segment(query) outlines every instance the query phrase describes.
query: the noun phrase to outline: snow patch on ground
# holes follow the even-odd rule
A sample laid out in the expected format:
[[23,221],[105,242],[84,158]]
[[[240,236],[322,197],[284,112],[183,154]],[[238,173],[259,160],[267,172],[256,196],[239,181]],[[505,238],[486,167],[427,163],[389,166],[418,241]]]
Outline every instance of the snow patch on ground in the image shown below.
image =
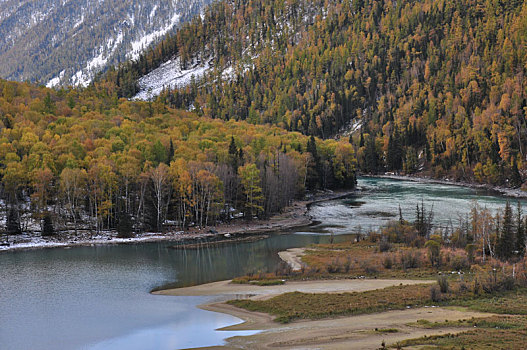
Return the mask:
[[[214,70],[212,58],[206,59],[205,62],[199,62],[195,60],[191,63],[187,69],[181,69],[181,59],[177,57],[164,63],[160,67],[139,79],[138,83],[141,90],[132,98],[135,100],[150,100],[161,93],[165,89],[171,90],[188,86],[193,78],[197,81],[201,80],[205,76]],[[231,81],[236,78],[237,71],[244,73],[254,68],[254,64],[246,64],[237,70],[232,64],[222,70],[219,79],[226,81]]]
[[163,36],[171,30],[179,22],[181,15],[175,12],[168,24],[160,29],[149,34],[145,35],[138,40],[132,42],[131,44],[132,50],[126,55],[130,58],[134,60],[138,58],[141,52],[151,44],[155,40]]
[[43,237],[32,234],[13,235],[9,237],[9,245],[0,245],[0,251],[31,249],[43,248],[66,247],[88,245],[113,244],[134,243],[154,241],[171,240],[181,239],[184,231],[178,231],[165,234],[161,233],[146,233],[140,234],[132,238],[118,238],[116,232],[103,232],[89,237],[75,236],[72,231],[65,236],[61,235],[49,237]]
[[78,21],[74,24],[73,29],[75,29],[79,27],[84,21],[85,20],[84,13],[83,13]]
[[152,20],[154,17],[158,8],[158,5],[155,5],[151,11],[149,15],[150,20]]
[[47,88],[52,88],[59,85],[64,76],[65,72],[65,70],[64,70],[60,72],[59,76],[55,77],[51,79],[50,80],[46,85]]
[[363,122],[362,119],[361,119],[356,118],[351,120],[348,124],[341,128],[336,138],[348,137],[353,134],[354,134],[359,131],[362,127]]
[[132,99],[137,100],[148,100],[155,96],[159,95],[164,88],[173,89],[177,87],[183,87],[190,84],[192,77],[196,80],[201,79],[207,72],[210,68],[210,60],[202,64],[196,63],[186,70],[181,69],[181,61],[178,56],[176,59],[170,60],[164,63],[158,68],[141,78],[139,81],[140,92]]
[[77,72],[72,78],[73,85],[77,86],[81,86],[85,87],[90,84],[93,74],[105,66],[110,58],[116,51],[121,43],[123,42],[124,36],[123,32],[120,30],[116,38],[110,38],[105,45],[102,45],[97,51],[99,55],[96,56],[88,62],[85,69]]

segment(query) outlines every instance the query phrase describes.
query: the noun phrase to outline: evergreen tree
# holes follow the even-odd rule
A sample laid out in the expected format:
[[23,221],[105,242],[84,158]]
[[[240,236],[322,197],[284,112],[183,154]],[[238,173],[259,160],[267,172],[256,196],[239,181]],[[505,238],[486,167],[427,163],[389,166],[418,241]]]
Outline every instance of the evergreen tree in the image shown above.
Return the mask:
[[13,235],[21,234],[22,233],[20,223],[20,219],[18,213],[18,212],[12,205],[9,209],[6,222],[6,229],[8,234]]
[[231,136],[231,142],[230,142],[228,151],[230,163],[233,168],[237,170],[239,165],[238,159],[239,157],[239,153],[233,136]]
[[167,151],[165,147],[161,142],[161,141],[157,140],[154,144],[152,150],[152,155],[153,159],[152,159],[156,165],[160,163],[165,163],[167,159]]
[[515,248],[515,234],[513,226],[513,218],[511,206],[509,202],[507,201],[501,225],[501,229],[500,236],[497,243],[496,249],[496,253],[498,257],[502,260],[509,260],[513,256]]
[[313,190],[317,188],[322,186],[322,178],[323,176],[322,171],[322,166],[320,157],[318,153],[316,142],[314,136],[312,136],[308,139],[306,150],[311,154],[313,161],[311,165],[308,169],[307,179],[306,181],[306,185],[308,189]]
[[55,234],[55,232],[51,216],[48,212],[43,218],[42,235],[43,236],[51,236]]
[[402,170],[402,152],[403,152],[399,134],[397,126],[391,136],[390,134],[388,145],[387,156],[386,162],[387,160],[387,166],[388,170],[397,171]]
[[241,147],[238,151],[238,164],[243,165],[244,163],[244,153],[242,148]]
[[317,162],[319,158],[317,149],[316,142],[314,136],[311,136],[308,141],[307,146],[307,152],[311,153],[312,156],[315,161],[316,162]]
[[522,185],[522,180],[521,175],[518,168],[517,163],[516,157],[515,156],[512,162],[511,171],[510,175],[509,180],[510,185],[514,187],[518,187]]
[[131,216],[127,213],[123,211],[120,214],[119,212],[117,226],[118,237],[122,238],[126,238],[133,237],[133,226]]
[[359,143],[359,147],[363,147],[365,144],[364,135],[362,129],[361,130]]
[[521,204],[522,203],[518,202],[517,212],[516,227],[516,237],[515,241],[516,247],[515,251],[516,251],[518,256],[524,256],[525,252],[525,228],[522,218],[522,213]]
[[44,112],[50,114],[55,114],[56,110],[56,106],[54,101],[52,100],[50,92],[47,92],[46,96],[44,99]]
[[411,146],[407,148],[407,149],[404,166],[403,167],[405,173],[410,174],[414,173],[418,170],[419,162],[418,158],[417,151],[414,147]]
[[241,184],[243,189],[243,193],[245,197],[245,203],[244,216],[250,219],[261,214],[263,212],[263,208],[262,204],[264,199],[261,186],[260,172],[255,164],[248,164],[237,169],[241,179]]
[[167,157],[167,165],[170,165],[174,157],[174,153],[175,153],[174,147],[172,139],[170,139],[169,149]]
[[378,172],[380,169],[379,163],[380,164],[379,154],[376,147],[375,136],[371,134],[366,141],[364,157],[364,171],[368,173],[374,174]]

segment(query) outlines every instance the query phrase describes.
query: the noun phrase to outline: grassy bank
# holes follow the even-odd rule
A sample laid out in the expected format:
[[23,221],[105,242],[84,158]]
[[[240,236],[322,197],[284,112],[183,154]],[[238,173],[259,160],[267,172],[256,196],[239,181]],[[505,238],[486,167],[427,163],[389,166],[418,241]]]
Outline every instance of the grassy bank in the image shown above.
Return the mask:
[[[424,242],[388,242],[385,231],[380,235],[372,234],[368,238],[351,242],[318,245],[308,248],[302,258],[302,271],[295,271],[283,267],[272,273],[239,278],[239,283],[280,279],[299,280],[305,279],[378,278],[437,279],[437,284],[404,285],[363,292],[345,293],[321,293],[317,294],[296,292],[282,294],[266,300],[231,300],[229,304],[251,311],[271,314],[277,322],[288,323],[297,320],[316,320],[355,315],[381,313],[386,311],[433,306],[451,307],[468,312],[484,312],[497,315],[483,319],[468,319],[457,321],[432,323],[422,320],[410,326],[442,330],[446,333],[461,329],[461,333],[426,336],[390,345],[395,348],[422,346],[426,349],[512,349],[523,348],[527,333],[527,296],[525,264],[521,260],[515,263],[503,262],[488,257],[484,259],[474,255],[469,246],[465,249],[440,243],[434,245]],[[410,229],[406,224],[402,229]]]
[[449,301],[472,298],[472,294],[467,291],[460,291],[457,285],[453,290],[440,295],[441,300],[431,300],[430,285],[423,284],[421,285],[411,285],[397,286],[364,292],[344,293],[326,293],[320,294],[295,292],[282,294],[267,300],[232,300],[227,303],[251,311],[264,312],[276,316],[276,321],[285,323],[300,319],[316,319],[373,313],[391,310],[400,310],[412,307],[419,307],[427,305],[446,305]]

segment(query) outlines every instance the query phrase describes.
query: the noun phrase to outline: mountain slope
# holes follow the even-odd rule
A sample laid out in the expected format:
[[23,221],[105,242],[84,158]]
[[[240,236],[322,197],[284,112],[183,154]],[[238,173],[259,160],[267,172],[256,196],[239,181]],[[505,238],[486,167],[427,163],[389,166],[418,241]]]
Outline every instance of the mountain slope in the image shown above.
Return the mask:
[[[179,71],[195,67],[195,61],[211,65],[201,79],[190,79],[190,84],[162,93],[160,100],[182,108],[193,108],[203,115],[225,119],[241,119],[256,123],[273,123],[288,129],[325,138],[334,137],[343,129],[352,126],[357,129],[351,140],[356,146],[361,167],[366,172],[392,171],[409,173],[427,171],[434,176],[518,186],[527,171],[527,127],[525,119],[527,104],[527,5],[522,1],[464,0],[455,2],[444,0],[405,0],[396,2],[379,0],[312,2],[315,13],[300,0],[222,1],[210,7],[202,19],[197,18],[135,62],[109,74],[108,79],[116,84],[120,96],[133,97],[139,91],[145,91],[144,77],[168,61],[180,60]],[[226,70],[235,72],[224,79]]]
[[211,0],[122,0],[7,0],[0,3],[0,76],[6,79],[24,81],[39,81],[49,86],[73,84],[87,85],[95,74],[109,66],[128,59],[135,59],[142,50],[197,14]]

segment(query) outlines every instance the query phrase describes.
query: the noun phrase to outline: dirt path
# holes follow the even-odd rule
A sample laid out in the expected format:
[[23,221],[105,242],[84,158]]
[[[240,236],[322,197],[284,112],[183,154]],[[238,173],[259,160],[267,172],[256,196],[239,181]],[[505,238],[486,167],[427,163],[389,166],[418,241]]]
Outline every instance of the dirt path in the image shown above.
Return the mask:
[[292,248],[278,253],[279,257],[290,265],[293,271],[297,271],[301,270],[302,266],[304,265],[301,260],[302,257],[305,253],[306,248]]
[[283,325],[275,323],[269,315],[245,311],[225,304],[212,304],[204,308],[212,311],[228,313],[247,321],[239,325],[229,327],[224,330],[249,330],[260,329],[265,331],[251,336],[229,338],[225,347],[213,347],[209,349],[224,349],[228,348],[243,349],[266,349],[270,348],[295,349],[379,349],[383,340],[388,345],[402,340],[427,336],[461,332],[467,330],[466,328],[454,328],[426,329],[408,325],[422,319],[432,322],[442,322],[446,320],[457,320],[475,317],[485,317],[491,315],[482,313],[444,308],[421,308],[396,311],[390,311],[381,313],[312,321],[301,321]]
[[251,297],[253,299],[257,299],[264,300],[276,295],[291,292],[298,291],[306,293],[331,293],[358,292],[384,288],[397,285],[410,285],[426,283],[433,283],[436,281],[400,280],[362,279],[345,279],[341,280],[290,281],[282,285],[266,286],[259,286],[247,284],[231,284],[229,280],[205,284],[191,287],[171,289],[154,292],[154,294],[161,295],[186,296],[198,296],[219,295],[228,296],[228,299],[234,299]]

